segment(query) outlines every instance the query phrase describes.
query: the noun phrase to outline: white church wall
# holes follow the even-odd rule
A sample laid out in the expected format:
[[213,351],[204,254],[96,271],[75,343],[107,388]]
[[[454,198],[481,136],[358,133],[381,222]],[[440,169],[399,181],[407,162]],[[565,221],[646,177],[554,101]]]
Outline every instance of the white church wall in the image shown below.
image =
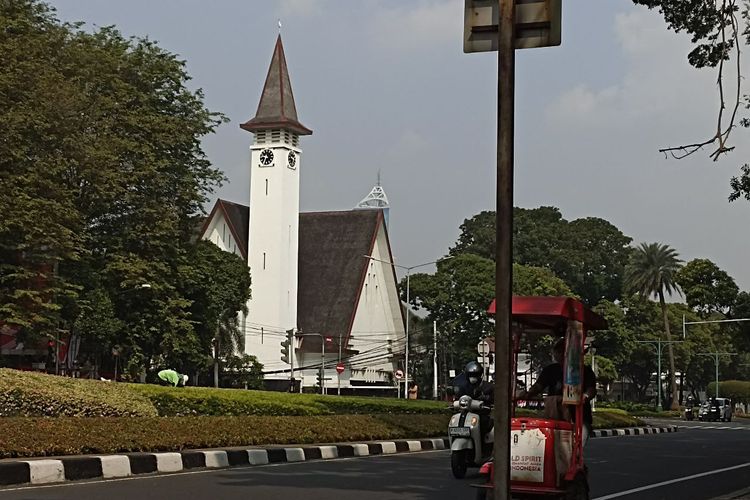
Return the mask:
[[241,256],[241,252],[234,238],[227,222],[221,210],[217,210],[205,231],[203,238],[210,241],[218,246],[222,250]]
[[381,261],[391,262],[385,230],[382,224],[378,231],[375,244],[371,254],[374,259],[370,259],[353,324],[349,345],[360,353],[353,358],[351,366],[356,372],[350,376],[348,367],[345,373],[355,380],[364,380],[368,382],[386,382],[397,367],[392,357],[403,353],[405,344],[405,331],[400,309],[400,302],[392,266]]
[[[251,146],[251,171],[249,239],[248,263],[251,269],[253,294],[249,303],[245,334],[245,351],[258,357],[268,371],[290,368],[288,364],[282,363],[280,342],[285,339],[285,331],[297,326],[297,314],[299,193],[299,175],[301,150],[293,149],[296,156],[295,169],[289,168],[288,153],[293,150],[290,146],[277,143]],[[260,155],[264,149],[271,149],[274,157],[270,166],[261,166]],[[284,375],[269,374],[267,378],[288,378]]]

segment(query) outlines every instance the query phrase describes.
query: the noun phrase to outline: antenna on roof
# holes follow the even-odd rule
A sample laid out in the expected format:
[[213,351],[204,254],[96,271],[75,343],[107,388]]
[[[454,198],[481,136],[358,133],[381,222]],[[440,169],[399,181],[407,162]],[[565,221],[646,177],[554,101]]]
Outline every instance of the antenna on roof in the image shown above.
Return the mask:
[[281,35],[282,25],[282,24],[280,17],[277,21],[279,33],[279,35]]
[[377,179],[377,184],[372,189],[369,194],[356,205],[355,210],[376,209],[382,209],[386,224],[388,226],[389,212],[389,202],[386,194],[381,185],[381,174],[379,169]]

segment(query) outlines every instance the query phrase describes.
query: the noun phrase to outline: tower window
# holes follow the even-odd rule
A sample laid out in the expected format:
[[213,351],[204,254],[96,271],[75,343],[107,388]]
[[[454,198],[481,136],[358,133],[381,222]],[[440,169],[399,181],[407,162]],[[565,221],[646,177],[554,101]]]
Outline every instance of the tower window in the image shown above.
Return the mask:
[[268,195],[268,189],[269,183],[268,179],[265,179],[265,194]]
[[263,268],[265,271],[266,267],[266,254],[267,253],[263,252]]

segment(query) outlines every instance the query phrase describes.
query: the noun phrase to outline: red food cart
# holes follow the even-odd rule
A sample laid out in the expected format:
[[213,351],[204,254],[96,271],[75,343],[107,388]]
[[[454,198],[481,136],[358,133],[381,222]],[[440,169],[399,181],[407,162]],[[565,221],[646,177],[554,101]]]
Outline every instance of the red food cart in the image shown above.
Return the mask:
[[[511,408],[511,490],[514,497],[523,498],[553,497],[578,500],[589,499],[588,477],[583,455],[583,383],[584,349],[587,333],[592,330],[607,329],[606,320],[575,299],[567,297],[525,297],[513,296],[512,301],[512,321],[513,341],[511,371],[514,381],[522,336],[535,331],[565,338],[565,352],[563,364],[563,390],[562,403],[573,410],[575,417],[573,422],[562,420],[515,416],[515,403]],[[477,486],[477,499],[489,498],[494,480],[493,462],[488,462],[481,467],[480,474],[486,475],[486,482]],[[487,312],[495,314],[494,300]]]

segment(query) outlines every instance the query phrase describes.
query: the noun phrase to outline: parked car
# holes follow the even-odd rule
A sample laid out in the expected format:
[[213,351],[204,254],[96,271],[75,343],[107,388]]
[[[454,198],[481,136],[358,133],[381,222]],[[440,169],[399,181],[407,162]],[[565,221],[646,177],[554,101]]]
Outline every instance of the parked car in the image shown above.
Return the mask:
[[722,421],[731,422],[733,412],[731,399],[726,398],[713,398],[705,402],[704,402],[700,409],[698,417],[701,421]]

